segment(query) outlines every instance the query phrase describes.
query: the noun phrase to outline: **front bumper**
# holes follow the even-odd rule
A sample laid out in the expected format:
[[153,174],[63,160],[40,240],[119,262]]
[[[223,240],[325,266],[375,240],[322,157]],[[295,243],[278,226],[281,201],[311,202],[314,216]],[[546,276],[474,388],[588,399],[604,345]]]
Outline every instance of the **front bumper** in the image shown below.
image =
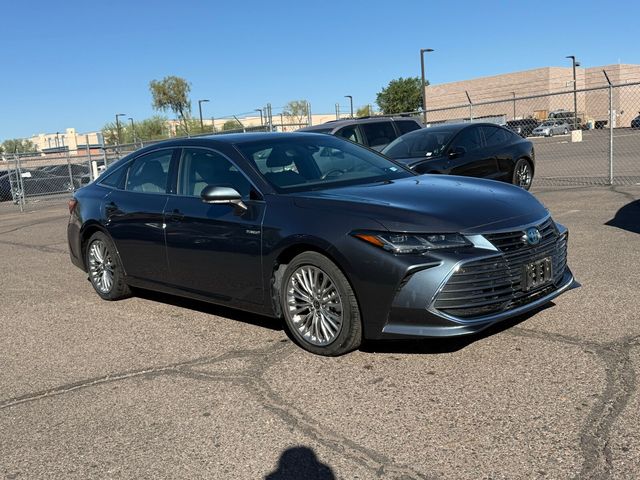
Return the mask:
[[[477,236],[476,247],[466,252],[439,253],[437,262],[409,271],[398,286],[385,322],[376,338],[445,337],[476,333],[498,322],[521,315],[540,307],[577,285],[571,271],[566,264],[568,232],[549,218],[537,225],[544,237],[537,246],[517,246],[520,230]],[[523,266],[550,257],[553,265],[553,275],[549,282],[527,291],[523,285]]]

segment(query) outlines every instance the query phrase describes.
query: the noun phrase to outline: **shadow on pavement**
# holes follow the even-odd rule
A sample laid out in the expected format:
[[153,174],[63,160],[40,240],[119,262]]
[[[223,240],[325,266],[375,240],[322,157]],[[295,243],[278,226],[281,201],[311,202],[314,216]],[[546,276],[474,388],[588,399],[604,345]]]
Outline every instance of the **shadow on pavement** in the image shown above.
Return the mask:
[[133,292],[134,296],[156,302],[162,303],[179,307],[243,322],[252,325],[278,331],[284,330],[281,320],[253,313],[243,311],[196,300],[153,291],[135,288]]
[[360,351],[371,353],[425,354],[434,354],[451,353],[461,350],[471,344],[509,329],[528,319],[537,313],[541,311],[554,306],[554,302],[550,302],[542,307],[513,318],[495,324],[484,330],[475,334],[455,337],[430,338],[420,339],[367,341],[360,349]]
[[620,208],[615,214],[614,218],[605,223],[605,225],[612,226],[635,233],[640,233],[640,200],[635,200]]
[[284,451],[280,457],[277,470],[266,475],[264,480],[335,480],[336,478],[331,468],[327,465],[320,462],[312,449],[307,447],[302,446],[300,447],[293,447]]

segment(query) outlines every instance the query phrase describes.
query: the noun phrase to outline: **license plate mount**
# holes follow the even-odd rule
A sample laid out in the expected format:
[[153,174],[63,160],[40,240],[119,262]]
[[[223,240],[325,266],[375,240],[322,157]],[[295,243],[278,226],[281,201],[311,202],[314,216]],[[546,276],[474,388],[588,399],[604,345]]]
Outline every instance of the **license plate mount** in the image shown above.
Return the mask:
[[523,265],[522,270],[522,290],[526,292],[543,286],[551,282],[553,278],[552,265],[552,261],[550,257],[546,257]]

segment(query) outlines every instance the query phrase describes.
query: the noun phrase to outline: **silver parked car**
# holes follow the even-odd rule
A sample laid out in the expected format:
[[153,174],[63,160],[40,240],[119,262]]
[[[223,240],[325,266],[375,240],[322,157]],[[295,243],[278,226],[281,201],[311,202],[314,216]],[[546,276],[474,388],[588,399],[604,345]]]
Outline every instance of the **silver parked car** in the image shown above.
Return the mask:
[[533,130],[532,133],[535,136],[552,136],[556,134],[568,134],[571,130],[571,125],[564,120],[547,120]]

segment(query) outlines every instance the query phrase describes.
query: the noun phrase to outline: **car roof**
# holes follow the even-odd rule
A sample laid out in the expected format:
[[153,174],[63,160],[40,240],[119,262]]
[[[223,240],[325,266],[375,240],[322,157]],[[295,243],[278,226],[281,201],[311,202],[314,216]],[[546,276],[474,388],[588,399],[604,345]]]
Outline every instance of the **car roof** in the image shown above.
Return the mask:
[[368,117],[361,117],[350,119],[331,120],[321,124],[302,128],[298,131],[308,131],[332,129],[341,128],[339,127],[357,124],[370,123],[384,121],[413,121],[420,124],[420,120],[413,117],[403,116],[393,116],[389,117],[377,116],[372,116]]

